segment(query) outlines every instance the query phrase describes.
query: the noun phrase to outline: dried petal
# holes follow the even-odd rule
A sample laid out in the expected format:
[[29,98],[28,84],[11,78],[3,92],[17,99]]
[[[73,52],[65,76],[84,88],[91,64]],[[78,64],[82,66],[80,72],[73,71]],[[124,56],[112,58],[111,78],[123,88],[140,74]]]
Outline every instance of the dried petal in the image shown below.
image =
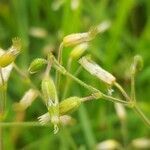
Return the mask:
[[116,78],[111,74],[102,68],[97,64],[91,60],[86,57],[82,57],[79,61],[79,62],[82,66],[82,68],[83,66],[85,70],[86,69],[91,75],[95,76],[99,79],[108,84],[111,85],[116,81]]
[[28,108],[37,97],[38,95],[37,91],[33,89],[29,89],[24,95],[20,101],[20,102],[15,104],[14,107],[15,110],[19,111],[23,111]]

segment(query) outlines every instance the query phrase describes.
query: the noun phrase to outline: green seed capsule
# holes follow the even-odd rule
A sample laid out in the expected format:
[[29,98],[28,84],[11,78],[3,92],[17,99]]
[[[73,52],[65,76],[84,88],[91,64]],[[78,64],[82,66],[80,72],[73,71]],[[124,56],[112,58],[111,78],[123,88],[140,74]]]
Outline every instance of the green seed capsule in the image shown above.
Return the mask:
[[59,106],[59,111],[61,115],[67,114],[72,112],[76,110],[80,105],[82,101],[81,102],[81,98],[77,97],[72,97],[68,98],[62,101]]
[[42,91],[44,98],[44,99],[46,103],[47,109],[48,109],[51,120],[51,123],[54,124],[54,134],[56,134],[58,132],[59,128],[58,129],[59,117],[59,105],[57,95],[56,88],[54,83],[51,77],[47,76],[46,75],[42,81],[42,86],[41,84]]
[[42,92],[44,97],[44,99],[46,103],[46,104],[48,108],[50,104],[51,106],[51,103],[56,103],[54,102],[58,101],[56,89],[55,85],[51,77],[47,76],[46,75],[42,81],[42,85],[41,83]]
[[32,61],[28,70],[31,74],[33,74],[39,71],[46,66],[47,62],[46,60],[41,58],[38,58]]

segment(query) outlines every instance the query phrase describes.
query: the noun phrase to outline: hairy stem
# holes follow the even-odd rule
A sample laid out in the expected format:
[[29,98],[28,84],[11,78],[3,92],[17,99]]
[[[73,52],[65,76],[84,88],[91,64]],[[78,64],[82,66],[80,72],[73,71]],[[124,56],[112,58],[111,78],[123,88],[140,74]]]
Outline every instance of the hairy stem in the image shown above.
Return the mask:
[[115,82],[114,85],[119,89],[122,94],[126,99],[127,101],[131,101],[129,96],[128,95],[119,83]]
[[89,96],[85,97],[82,98],[82,102],[90,101],[94,99],[98,99],[102,98],[108,101],[110,101],[116,103],[120,103],[128,106],[129,104],[130,103],[123,100],[112,97],[104,94],[100,95],[102,94],[99,95],[99,93],[96,93]]

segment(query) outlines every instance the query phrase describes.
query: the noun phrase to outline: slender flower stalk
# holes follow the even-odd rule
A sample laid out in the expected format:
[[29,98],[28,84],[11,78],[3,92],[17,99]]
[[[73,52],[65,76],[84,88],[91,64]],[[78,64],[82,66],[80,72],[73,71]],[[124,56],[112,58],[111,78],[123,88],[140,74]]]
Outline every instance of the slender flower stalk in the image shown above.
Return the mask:
[[[57,59],[60,64],[62,64],[62,53],[64,45],[65,44],[61,43],[58,50],[58,58]],[[59,92],[60,82],[61,78],[61,74],[56,70],[56,87]]]
[[[0,67],[0,73],[1,79],[0,77],[2,84],[0,84],[0,124],[1,122],[2,121],[3,121],[5,116],[5,112],[6,100],[6,85],[4,81],[2,70]],[[0,126],[0,149],[3,149],[3,130]]]
[[136,104],[133,108],[133,109],[137,114],[150,129],[150,121],[140,109]]
[[5,83],[2,85],[0,85],[0,122],[2,119],[3,121],[5,117],[6,103],[6,98],[7,84]]
[[135,78],[133,74],[131,76],[131,99],[135,102],[136,102],[136,98],[135,89]]
[[115,86],[117,87],[122,94],[126,99],[126,100],[131,102],[131,100],[127,93],[125,91],[119,83],[115,82],[114,85]]

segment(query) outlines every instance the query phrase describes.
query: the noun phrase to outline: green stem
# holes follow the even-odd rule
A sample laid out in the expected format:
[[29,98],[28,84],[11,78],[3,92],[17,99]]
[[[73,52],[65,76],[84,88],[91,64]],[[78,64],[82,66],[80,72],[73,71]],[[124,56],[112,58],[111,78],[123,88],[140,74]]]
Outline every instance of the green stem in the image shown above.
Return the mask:
[[0,121],[4,119],[5,112],[6,102],[6,97],[7,83],[5,83],[2,71],[2,68],[0,68],[0,76],[2,84],[0,86]]
[[[58,58],[57,59],[59,64],[62,64],[62,55],[63,47],[63,43],[61,43],[58,50]],[[61,74],[56,70],[56,86],[58,91],[59,91],[60,83]]]
[[38,122],[0,122],[0,127],[44,127],[42,126],[47,127],[51,126],[49,124],[43,125],[42,125]]
[[2,69],[0,66],[0,74],[2,85],[6,84],[5,83],[3,76]]
[[70,57],[67,64],[67,71],[70,71],[71,70],[72,62],[72,58]]
[[4,119],[5,112],[6,104],[6,96],[7,84],[5,83],[4,85],[0,85],[0,121]]
[[[5,83],[2,71],[2,68],[0,68],[0,76],[2,85],[1,83],[0,88],[0,124],[2,120],[3,122],[3,120],[5,116],[6,101],[6,94],[7,84]],[[3,138],[3,130],[0,126],[0,149],[3,150],[4,149]]]
[[103,99],[116,103],[114,102],[123,104],[125,105],[128,106],[131,104],[129,102],[119,99],[113,97],[103,94],[102,98],[105,98]]
[[131,99],[135,102],[136,102],[135,89],[135,78],[133,73],[131,76]]
[[137,114],[150,129],[150,121],[139,108],[136,104],[133,108],[133,109]]
[[0,150],[3,150],[3,132],[1,126],[0,129]]
[[84,97],[82,98],[82,102],[90,101],[94,99],[98,99],[102,98],[108,101],[110,101],[114,103],[117,102],[115,103],[120,103],[125,105],[128,106],[129,106],[129,102],[127,102],[123,100],[112,97],[104,94],[94,93],[96,94],[89,95],[91,96]]
[[122,94],[126,99],[127,101],[131,101],[129,96],[128,95],[119,83],[115,82],[114,85],[119,89]]

